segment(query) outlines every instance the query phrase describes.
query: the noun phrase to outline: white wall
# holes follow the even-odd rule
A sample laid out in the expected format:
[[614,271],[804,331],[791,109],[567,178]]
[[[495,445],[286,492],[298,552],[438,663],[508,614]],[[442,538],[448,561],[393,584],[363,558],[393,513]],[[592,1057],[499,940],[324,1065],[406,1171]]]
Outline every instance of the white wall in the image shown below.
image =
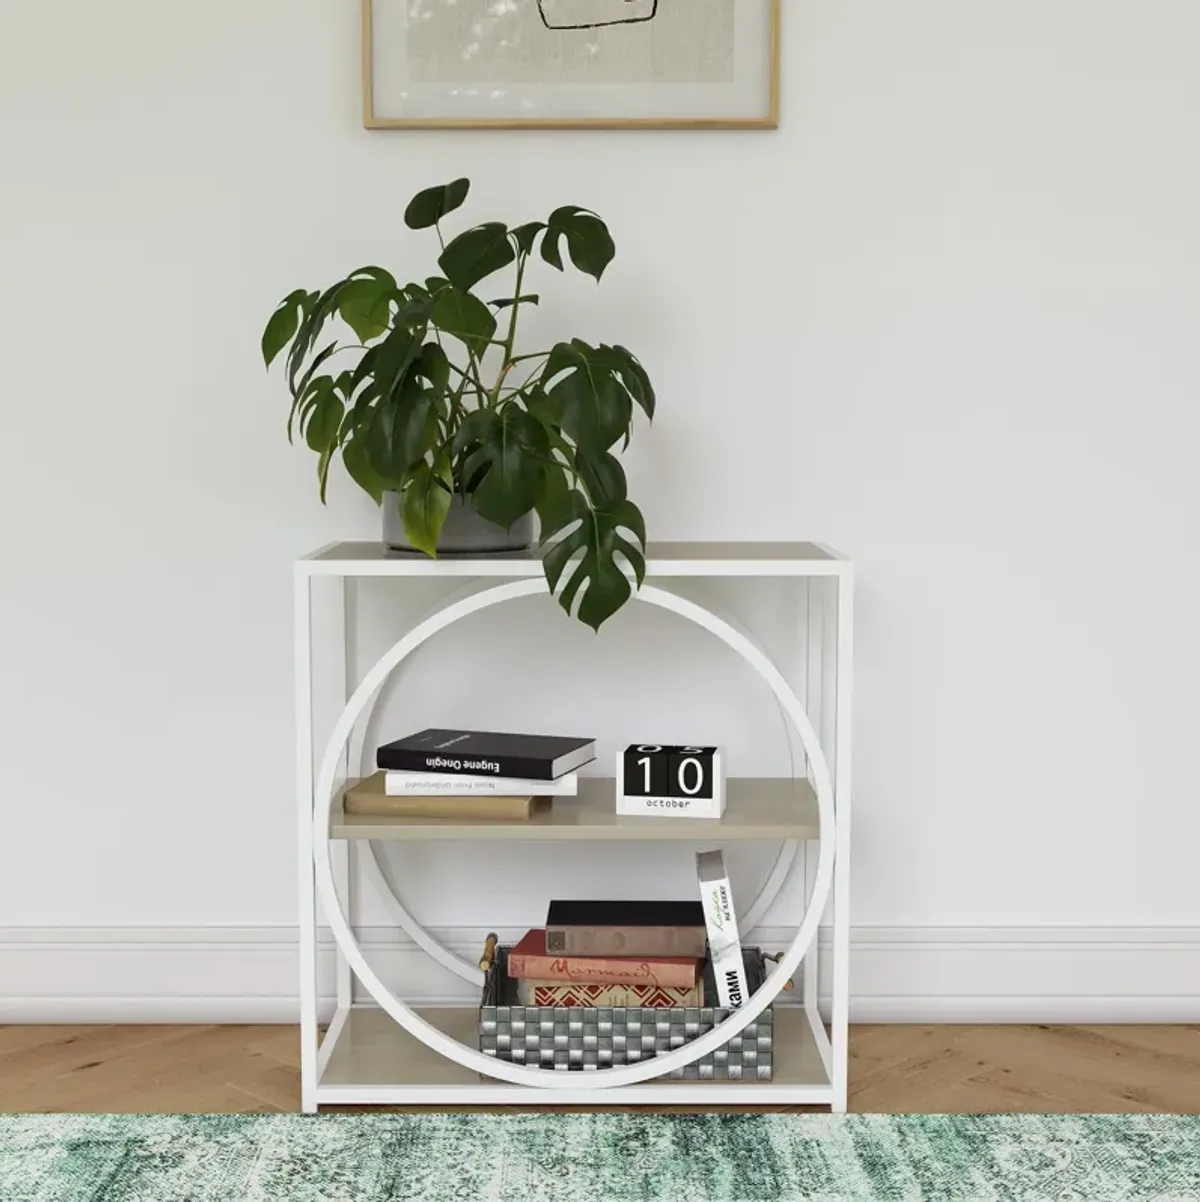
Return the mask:
[[[1192,751],[1198,715],[1196,394],[1200,186],[1200,11],[1191,0],[1014,0],[1002,5],[973,0],[786,0],[784,124],[778,134],[378,134],[359,128],[357,0],[9,2],[0,7],[0,305],[6,449],[0,481],[6,584],[0,639],[5,821],[0,850],[0,944],[75,948],[91,928],[184,930],[189,946],[228,926],[278,932],[294,919],[289,561],[317,543],[374,534],[375,512],[341,480],[321,510],[310,456],[285,444],[283,386],[262,374],[257,333],[279,295],[374,260],[419,273],[433,261],[427,245],[401,227],[402,207],[415,189],[465,173],[477,184],[468,215],[521,221],[577,201],[609,219],[620,255],[600,291],[579,278],[546,279],[543,331],[619,338],[641,352],[659,387],[662,419],[634,443],[631,480],[655,538],[822,538],[852,553],[861,567],[854,924],[865,947],[876,928],[983,931],[980,945],[1078,926],[1112,947],[1197,941],[1199,819]],[[746,754],[781,755],[771,712],[748,681],[721,695],[721,652],[673,680],[667,652],[693,643],[642,615],[619,619],[594,648],[585,633],[517,612],[500,629],[511,640],[540,622],[563,653],[651,673],[660,714],[717,727]],[[482,718],[537,710],[517,683],[466,704],[448,691],[448,664],[505,664],[505,640],[482,629],[422,667],[433,693],[396,726],[467,711]],[[492,877],[425,864],[419,910],[437,921],[478,925],[497,904],[515,925],[534,915],[491,891]],[[550,705],[616,739],[613,669],[584,685],[584,665],[552,682]],[[0,970],[0,996],[88,993],[49,974],[41,983]],[[1107,991],[1132,998],[1147,992],[1133,961],[1117,958]],[[1200,1014],[1196,973],[1148,989]],[[930,995],[919,957],[883,993]],[[382,640],[395,616],[377,594],[364,640]],[[951,993],[989,992],[966,958]],[[766,601],[767,638],[787,640],[779,599]]]

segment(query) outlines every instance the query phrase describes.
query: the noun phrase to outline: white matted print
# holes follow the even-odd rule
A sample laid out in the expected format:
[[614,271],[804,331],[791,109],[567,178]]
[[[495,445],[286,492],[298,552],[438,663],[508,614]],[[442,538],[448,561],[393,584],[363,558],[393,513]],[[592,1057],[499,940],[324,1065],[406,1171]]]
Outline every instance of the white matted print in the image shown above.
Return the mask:
[[779,0],[363,0],[366,124],[372,128],[438,126],[621,127],[634,125],[745,128],[775,128],[778,108]]

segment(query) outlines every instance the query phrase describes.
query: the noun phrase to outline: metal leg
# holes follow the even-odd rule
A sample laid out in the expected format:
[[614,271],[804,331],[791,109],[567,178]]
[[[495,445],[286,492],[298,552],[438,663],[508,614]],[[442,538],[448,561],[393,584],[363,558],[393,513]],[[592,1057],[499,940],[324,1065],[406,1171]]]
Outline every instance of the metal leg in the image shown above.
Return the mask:
[[850,899],[851,747],[854,586],[853,575],[847,574],[838,579],[836,686],[835,785],[836,831],[833,900],[833,993],[832,1022],[834,1113],[844,1113],[847,1108],[848,1084],[848,1039]]
[[297,738],[297,770],[299,902],[300,1013],[302,1108],[305,1113],[316,1113],[317,1050],[316,899],[312,839],[313,789],[311,611],[311,582],[306,572],[298,570],[294,581],[295,695]]
[[[350,608],[353,600],[351,591],[355,584],[352,578],[342,577],[337,595],[341,654],[334,663],[335,683],[341,707],[347,703],[352,692]],[[332,848],[334,877],[336,887],[345,904],[351,923],[356,922],[351,871],[353,844],[348,840],[341,840]],[[339,947],[335,946],[337,1008],[341,1011],[352,1004],[353,976],[348,962]],[[342,773],[345,778],[357,774],[357,765],[351,765],[348,748],[343,757]]]
[[[821,707],[823,692],[821,685],[824,661],[823,604],[824,581],[808,579],[802,584],[805,591],[805,706],[824,746],[824,725]],[[802,1002],[810,1014],[819,1010],[819,992],[820,940],[818,936],[805,956],[802,989]],[[804,882],[806,910],[811,901],[818,847],[810,840],[804,846]],[[808,772],[807,756],[803,767]]]

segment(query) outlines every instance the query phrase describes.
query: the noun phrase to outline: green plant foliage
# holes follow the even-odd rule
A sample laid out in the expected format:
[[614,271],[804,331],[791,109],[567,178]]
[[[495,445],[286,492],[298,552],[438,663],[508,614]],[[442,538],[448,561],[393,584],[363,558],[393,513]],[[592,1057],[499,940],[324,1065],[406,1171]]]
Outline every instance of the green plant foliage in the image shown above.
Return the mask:
[[434,227],[447,215],[460,207],[466,200],[470,187],[470,181],[464,178],[445,185],[424,190],[415,196],[406,210],[405,221],[409,228],[416,230]]
[[[462,179],[417,193],[404,212],[407,227],[437,232],[440,274],[402,285],[383,267],[362,267],[323,291],[294,290],[280,303],[265,326],[261,350],[268,368],[282,353],[292,402],[286,429],[316,453],[320,496],[323,501],[331,465],[339,455],[350,478],[377,502],[396,492],[407,536],[413,545],[433,557],[454,495],[467,498],[481,516],[506,528],[534,509],[540,517],[546,579],[565,610],[596,630],[620,608],[644,578],[646,535],[642,513],[628,496],[627,476],[614,450],[629,443],[638,410],[653,420],[657,400],[647,372],[626,348],[572,339],[539,353],[516,352],[521,307],[540,304],[540,294],[525,289],[527,271],[540,260],[562,272],[565,256],[576,269],[600,281],[616,250],[603,219],[579,206],[560,207],[544,222],[479,224],[447,240],[440,223],[466,202],[471,183]],[[489,282],[486,303],[475,291],[479,284],[512,269],[511,294]],[[329,323],[353,336],[321,339]]]

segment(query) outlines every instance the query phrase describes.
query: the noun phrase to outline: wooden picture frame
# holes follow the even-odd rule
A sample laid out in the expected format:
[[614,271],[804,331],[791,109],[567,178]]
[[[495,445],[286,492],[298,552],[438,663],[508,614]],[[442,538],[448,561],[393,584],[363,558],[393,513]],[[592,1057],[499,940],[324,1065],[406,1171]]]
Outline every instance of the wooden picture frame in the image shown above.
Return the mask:
[[[553,89],[566,96],[572,84],[506,84],[499,92],[506,97],[500,108],[519,105],[533,111],[527,117],[500,110],[493,117],[482,111],[468,111],[472,98],[490,86],[481,83],[472,88],[460,83],[402,82],[399,86],[423,89],[421,101],[413,102],[408,91],[402,93],[411,112],[397,111],[404,106],[382,95],[379,42],[383,25],[394,25],[406,0],[362,0],[362,66],[364,126],[370,130],[528,129],[535,130],[606,129],[768,130],[778,129],[780,106],[780,36],[782,0],[731,0],[730,21],[745,23],[754,35],[728,47],[735,71],[744,72],[760,50],[740,43],[761,41],[761,78],[735,79],[734,86],[748,95],[757,90],[761,97],[761,112],[736,111],[712,113],[666,110],[655,113],[554,113]],[[651,16],[603,22],[602,24],[633,26],[656,16],[659,3],[684,3],[688,0],[624,0],[649,6]],[[603,4],[609,0],[536,0],[544,23],[547,4]],[[672,86],[639,81],[627,90],[643,95]],[[724,80],[722,86],[688,82],[685,86],[697,95],[707,87],[716,94],[731,88]],[[589,85],[589,95],[601,90],[621,89],[621,82],[610,85]],[[438,108],[440,91],[447,111],[429,111]],[[561,26],[571,33],[582,26]],[[476,107],[489,108],[486,97]],[[569,107],[580,107],[574,99]]]

